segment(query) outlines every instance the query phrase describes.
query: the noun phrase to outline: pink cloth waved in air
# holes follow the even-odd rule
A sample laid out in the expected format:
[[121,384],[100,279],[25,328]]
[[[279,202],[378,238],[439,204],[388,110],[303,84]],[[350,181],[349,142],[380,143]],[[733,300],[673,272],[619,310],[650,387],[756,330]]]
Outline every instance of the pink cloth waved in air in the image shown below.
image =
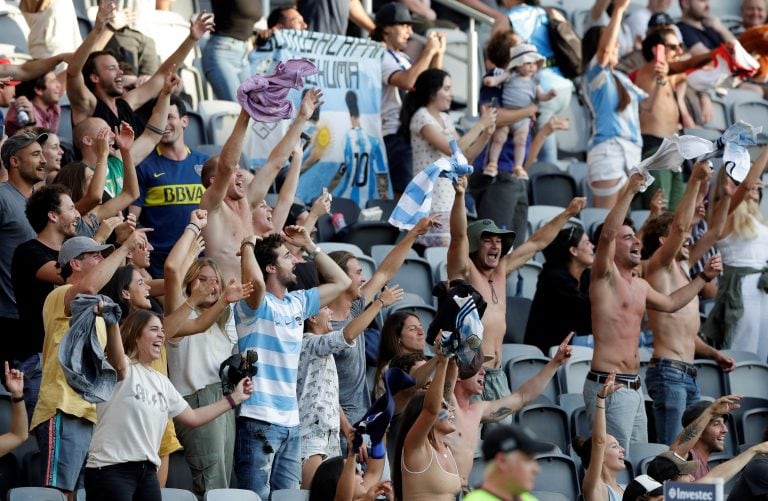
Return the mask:
[[303,79],[318,72],[317,68],[311,61],[304,59],[293,59],[283,62],[279,62],[271,75],[255,75],[251,77],[240,86],[237,91],[238,102],[254,121],[270,123],[293,117],[294,105],[287,97],[290,90],[303,88],[304,84]]

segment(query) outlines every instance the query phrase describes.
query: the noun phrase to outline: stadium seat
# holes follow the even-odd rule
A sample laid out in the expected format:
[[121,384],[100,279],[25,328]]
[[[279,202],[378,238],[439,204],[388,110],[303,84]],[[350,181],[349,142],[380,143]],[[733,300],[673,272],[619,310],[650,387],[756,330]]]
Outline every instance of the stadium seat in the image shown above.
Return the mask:
[[282,490],[276,490],[271,493],[271,501],[307,501],[309,498],[309,490],[299,489],[286,489]]
[[[29,53],[28,42],[29,28],[23,16],[19,10],[15,8],[8,8],[8,3],[6,3],[6,10],[0,12],[0,33],[2,33],[2,43],[14,46],[13,53]],[[1,54],[7,57],[12,54]]]
[[358,220],[361,209],[357,202],[351,199],[343,197],[339,197],[333,196],[331,203],[331,214],[335,214],[339,213],[343,214],[346,226],[353,226]]
[[768,395],[768,364],[752,361],[745,361],[741,362],[737,362],[732,372],[726,373],[726,379],[729,393],[736,393],[745,396],[764,398]]
[[[383,261],[391,251],[395,248],[396,244],[378,244],[376,245],[372,245],[370,251],[370,255],[374,260],[379,267]],[[420,258],[417,252],[411,248],[406,254],[407,258]]]
[[540,174],[530,176],[528,185],[529,189],[529,200],[531,204],[557,206],[563,208],[567,207],[570,202],[578,193],[577,185],[575,181],[568,173],[559,172],[557,173]]
[[73,138],[73,131],[71,119],[71,106],[68,102],[65,104],[60,103],[60,119],[59,128],[57,132],[58,136],[71,142]]
[[635,231],[637,232],[643,225],[650,215],[650,210],[632,210],[630,214],[630,218],[631,218],[635,225]]
[[559,370],[559,375],[563,393],[582,393],[585,378],[591,367],[591,355],[589,356],[574,356],[563,365]]
[[184,143],[193,150],[198,148],[198,146],[208,143],[205,124],[201,115],[195,111],[187,110],[188,125],[184,130]]
[[503,343],[524,343],[524,338],[532,301],[525,297],[516,297],[508,296],[506,307],[506,330]]
[[733,106],[733,122],[743,121],[756,126],[762,124],[768,123],[768,104],[756,97],[756,100],[751,102],[735,103]]
[[739,443],[743,445],[753,445],[763,441],[765,432],[768,428],[768,408],[751,409],[743,413],[741,417],[741,434],[739,438]]
[[578,475],[575,462],[571,457],[560,453],[538,454],[536,460],[540,467],[540,471],[535,481],[534,490],[546,490],[561,493],[567,500],[575,500],[579,498],[580,490]]
[[697,378],[700,388],[701,395],[717,398],[722,395],[726,394],[725,379],[722,371],[718,364],[712,360],[706,359],[695,359],[694,366],[698,369]]
[[741,362],[754,361],[761,362],[757,354],[753,352],[749,351],[728,349],[723,349],[725,350],[720,350],[721,354],[729,356],[734,359],[735,362]]
[[627,456],[632,465],[635,474],[645,474],[647,471],[647,464],[659,454],[668,450],[669,450],[669,446],[665,444],[638,442],[634,442],[630,444]]
[[169,462],[168,475],[166,483],[166,488],[182,489],[185,490],[192,491],[193,487],[193,483],[191,470],[182,451],[173,452],[169,457]]
[[590,239],[592,238],[596,229],[599,224],[603,223],[610,209],[602,208],[585,207],[581,212],[579,216]]
[[240,113],[241,109],[239,104],[231,101],[221,100],[202,100],[198,106],[198,110],[204,121],[206,128],[208,140],[214,144],[223,145],[232,132],[236,120]]
[[569,129],[555,132],[557,140],[558,154],[558,158],[570,157],[574,157],[580,160],[585,160],[590,132],[590,128],[591,118],[588,110],[578,94],[574,92],[568,107],[561,116],[568,119],[570,123]]
[[378,207],[382,209],[382,214],[381,221],[388,221],[390,216],[397,204],[397,201],[390,199],[370,199],[366,201],[366,208]]
[[508,297],[515,296],[526,298],[532,300],[534,297],[538,281],[538,277],[543,268],[541,263],[530,260],[514,272],[508,275],[506,283]]
[[352,243],[360,247],[366,254],[370,254],[370,250],[373,245],[382,244],[394,244],[400,236],[400,230],[397,228],[385,222],[361,222],[345,228],[334,236],[334,240],[343,242]]
[[555,444],[562,450],[566,450],[571,440],[569,428],[569,417],[566,411],[557,405],[553,404],[531,404],[518,411],[516,418],[518,424],[529,429],[541,440]]
[[18,487],[10,490],[7,495],[7,501],[66,501],[67,499],[65,495],[60,491],[52,488],[38,487]]
[[0,395],[0,435],[8,432],[11,430],[12,412],[12,404],[10,398],[10,394],[4,394],[6,393]]
[[161,488],[161,497],[162,501],[197,501],[197,498],[193,492],[181,489],[169,488]]
[[204,501],[262,501],[260,496],[253,491],[240,489],[233,489],[214,489],[210,490],[205,493]]
[[363,251],[357,246],[353,244],[341,242],[323,242],[320,246],[324,252],[329,253],[337,251],[345,251],[354,254],[357,258],[362,256],[367,257]]
[[537,346],[519,343],[511,343],[505,342],[502,346],[502,365],[505,365],[508,361],[516,358],[532,356],[541,358],[545,356]]
[[440,281],[444,281],[448,279],[447,274],[447,257],[448,247],[429,247],[424,250],[423,256],[430,264],[432,268],[432,275],[435,282]]
[[436,315],[436,309],[430,305],[426,304],[421,304],[414,302],[406,302],[402,301],[395,304],[389,309],[388,314],[400,311],[407,311],[415,314],[418,318],[424,330],[426,331]]
[[[543,357],[528,356],[510,360],[504,366],[509,383],[511,392],[515,392],[518,388],[524,384],[540,371],[551,359]],[[547,384],[537,401],[547,402],[553,404],[557,401],[558,389],[556,379],[552,378]]]
[[710,121],[704,124],[705,128],[714,130],[721,132],[728,128],[731,124],[731,115],[727,104],[719,98],[712,98],[713,115]]
[[430,264],[425,259],[418,257],[408,257],[404,261],[393,277],[389,281],[390,284],[397,284],[406,291],[419,295],[427,304],[434,304],[434,300],[432,294],[432,290],[434,283]]

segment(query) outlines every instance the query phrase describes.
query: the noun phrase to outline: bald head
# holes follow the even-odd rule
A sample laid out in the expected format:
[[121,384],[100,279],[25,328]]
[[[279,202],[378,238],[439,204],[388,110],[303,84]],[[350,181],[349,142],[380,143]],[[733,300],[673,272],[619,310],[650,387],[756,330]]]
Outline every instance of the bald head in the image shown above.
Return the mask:
[[95,137],[98,131],[109,126],[103,119],[95,117],[90,117],[83,120],[74,127],[73,132],[73,139],[77,148],[81,147],[83,139],[87,137],[91,138]]

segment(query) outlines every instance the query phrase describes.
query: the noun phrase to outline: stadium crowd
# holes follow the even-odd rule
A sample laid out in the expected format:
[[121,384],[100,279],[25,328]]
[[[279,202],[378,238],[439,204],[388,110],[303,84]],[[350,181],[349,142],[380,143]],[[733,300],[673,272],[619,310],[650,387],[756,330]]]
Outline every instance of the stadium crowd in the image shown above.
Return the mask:
[[[365,500],[662,500],[663,482],[725,483],[730,500],[768,500],[768,223],[760,209],[768,149],[754,141],[742,173],[722,162],[694,159],[649,174],[636,167],[681,133],[712,141],[712,151],[737,147],[712,123],[725,88],[765,109],[762,35],[768,14],[767,0],[742,0],[740,21],[728,24],[710,11],[710,0],[679,0],[680,18],[671,17],[671,0],[632,5],[629,0],[597,0],[576,14],[521,0],[458,0],[495,21],[483,35],[485,60],[477,120],[456,120],[452,75],[445,68],[451,42],[468,19],[427,0],[375,2],[370,16],[360,0],[303,0],[264,12],[258,0],[210,0],[210,11],[195,9],[176,48],[155,43],[157,30],[178,21],[167,0],[95,1],[81,37],[77,10],[69,0],[5,1],[5,15],[26,23],[28,58],[11,49],[0,62],[0,102],[3,131],[0,158],[0,356],[5,365],[0,407],[0,496],[29,487],[53,489],[71,499],[162,500],[168,487],[181,487],[200,499],[230,488],[251,491],[254,499]],[[386,153],[386,175],[372,167],[366,188],[385,215],[380,223],[355,222],[361,207],[348,208],[330,185],[310,201],[296,197],[300,178],[324,153],[315,130],[324,89],[306,88],[293,108],[281,100],[256,112],[245,93],[252,79],[251,52],[268,47],[281,29],[367,37],[382,45],[380,129],[359,134],[355,154],[364,154],[377,134]],[[188,142],[199,98],[179,77],[192,59],[215,97],[240,105],[226,139],[203,152]],[[413,184],[458,158],[475,166],[469,175],[437,176],[429,185],[427,210],[396,235],[366,240],[358,235],[418,203],[411,198]],[[286,109],[294,111],[263,165],[243,160],[254,122],[278,116]],[[564,170],[564,142],[575,129],[583,130],[577,161]],[[345,94],[353,129],[362,129],[356,93]],[[742,53],[753,55],[756,67],[745,74]],[[580,124],[573,106],[585,106],[590,118]],[[564,54],[562,44],[576,40],[581,49]],[[708,79],[727,58],[730,71]],[[300,75],[304,61],[284,65]]]

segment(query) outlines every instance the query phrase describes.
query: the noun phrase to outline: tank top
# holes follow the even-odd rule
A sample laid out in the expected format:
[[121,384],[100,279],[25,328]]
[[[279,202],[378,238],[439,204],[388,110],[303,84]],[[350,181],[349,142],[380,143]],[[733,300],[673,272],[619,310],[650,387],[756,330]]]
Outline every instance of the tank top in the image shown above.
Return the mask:
[[424,470],[416,472],[409,470],[405,464],[405,454],[402,455],[401,466],[404,498],[410,501],[438,501],[442,500],[449,501],[454,501],[457,495],[461,490],[461,481],[455,461],[450,450],[446,449],[453,465],[455,473],[451,473],[444,470],[438,461],[434,447],[430,447],[431,451],[431,457],[430,462]]

